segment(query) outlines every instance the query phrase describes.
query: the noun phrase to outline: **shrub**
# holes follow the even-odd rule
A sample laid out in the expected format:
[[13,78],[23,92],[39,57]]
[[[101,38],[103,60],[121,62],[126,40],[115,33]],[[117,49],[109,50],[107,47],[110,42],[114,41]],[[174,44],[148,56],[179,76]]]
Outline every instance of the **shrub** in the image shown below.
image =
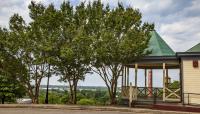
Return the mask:
[[77,104],[82,105],[95,105],[95,101],[92,99],[81,99],[81,100],[77,102]]

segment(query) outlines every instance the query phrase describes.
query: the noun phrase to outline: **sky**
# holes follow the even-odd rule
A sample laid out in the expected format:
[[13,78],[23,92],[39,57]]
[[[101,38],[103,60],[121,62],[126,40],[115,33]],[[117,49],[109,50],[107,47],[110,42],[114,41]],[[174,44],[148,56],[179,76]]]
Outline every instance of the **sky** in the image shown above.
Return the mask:
[[[123,3],[126,7],[130,7],[139,9],[142,12],[143,18],[142,17],[143,22],[149,22],[155,24],[155,29],[160,35],[175,52],[182,52],[187,50],[196,44],[200,43],[200,0],[101,0],[105,4],[109,4],[111,7],[115,7],[119,2]],[[20,14],[27,22],[31,21],[29,17],[28,4],[32,1],[28,0],[0,0],[0,27],[8,27],[9,18],[15,13]],[[91,75],[87,75],[84,82],[80,82],[79,85],[100,86],[104,85],[104,84],[100,77],[95,74]],[[155,69],[154,77],[154,82],[155,86],[161,86],[163,83],[159,83],[162,79],[162,72]],[[59,9],[59,5],[65,0],[33,0],[42,3],[46,5],[53,3]],[[142,86],[144,78],[143,77],[144,72],[140,70],[138,74],[139,80],[139,85]],[[168,73],[176,80],[179,73],[179,70],[172,70]],[[77,5],[81,2],[85,1],[86,2],[95,0],[70,0],[71,4]],[[58,77],[54,77],[50,79],[50,83],[55,85],[58,84],[64,84],[57,82]],[[46,79],[42,80],[42,84],[46,84]],[[131,72],[130,75],[134,75]]]

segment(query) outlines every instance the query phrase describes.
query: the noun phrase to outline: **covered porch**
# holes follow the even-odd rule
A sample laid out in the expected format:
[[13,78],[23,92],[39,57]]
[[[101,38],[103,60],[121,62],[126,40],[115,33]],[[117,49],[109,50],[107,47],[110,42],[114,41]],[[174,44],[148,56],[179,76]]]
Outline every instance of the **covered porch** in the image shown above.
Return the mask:
[[[178,86],[174,87],[172,84],[171,79],[168,72],[172,69],[176,69],[180,70],[180,66],[179,62],[176,57],[171,56],[169,57],[147,57],[141,60],[142,61],[133,62],[135,63],[125,65],[122,78],[122,99],[126,99],[129,100],[130,98],[130,94],[132,94],[133,98],[132,97],[133,102],[141,101],[146,102],[181,102],[181,77],[179,74]],[[157,72],[153,72],[153,69],[158,69],[162,70],[162,82],[163,86],[161,87],[153,87],[153,78],[157,78],[152,75]],[[143,75],[145,80],[144,83],[144,87],[138,86],[138,82],[142,80],[138,80],[138,70],[141,69],[144,71],[144,75]],[[134,71],[134,75],[130,75],[130,69]],[[131,76],[135,77],[133,79],[135,80],[130,80]],[[132,93],[130,93],[130,88],[133,88]],[[130,83],[134,81],[134,84]]]
[[[151,35],[152,35],[149,42],[147,50],[152,52],[150,54],[146,56],[141,59],[128,64],[125,64],[122,76],[121,85],[122,83],[122,88],[121,92],[122,98],[123,99],[135,102],[143,101],[142,102],[148,101],[153,102],[181,102],[182,100],[182,86],[181,61],[177,58],[175,53],[159,35],[156,31],[152,31]],[[161,70],[162,70],[162,86],[158,87],[153,87],[153,78],[157,78],[153,75],[157,73],[152,71],[154,70],[154,69]],[[171,77],[168,72],[172,69],[176,69],[180,72],[178,75],[178,81],[177,79],[178,84],[174,87],[173,85],[172,87]],[[142,76],[143,76],[145,80],[144,82],[144,86],[138,86],[138,82],[141,82],[141,80],[138,80],[138,70],[141,69],[145,72]],[[132,74],[130,76],[130,70],[134,70]],[[131,79],[130,81],[130,77],[135,77]],[[134,81],[134,84],[130,83]]]

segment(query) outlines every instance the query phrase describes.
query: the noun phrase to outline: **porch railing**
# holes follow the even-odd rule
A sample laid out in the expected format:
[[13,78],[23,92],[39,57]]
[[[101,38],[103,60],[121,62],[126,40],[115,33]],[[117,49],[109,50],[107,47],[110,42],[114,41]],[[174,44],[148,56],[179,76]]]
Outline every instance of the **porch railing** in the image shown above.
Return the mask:
[[166,86],[165,91],[165,101],[178,101],[176,102],[180,101],[181,97],[181,93],[180,88],[167,88]]
[[[149,88],[151,87],[137,87],[137,98],[139,100],[148,100],[152,101],[157,100],[164,101],[177,102],[181,101],[181,97],[180,88],[165,88],[165,93],[163,96],[163,88],[157,87]],[[123,87],[122,88],[122,98],[129,98],[129,86],[125,86]],[[135,90],[136,90],[136,89],[134,86]]]
[[[122,97],[122,98],[127,99],[129,98],[129,92],[130,86],[123,86],[121,91]],[[136,87],[132,86],[133,90],[136,91]],[[135,93],[135,92],[134,91],[134,93]]]
[[183,96],[184,96],[184,100],[183,104],[186,105],[200,105],[200,93],[184,93]]
[[138,92],[138,97],[141,98],[150,98],[155,96],[156,94],[157,98],[162,98],[162,94],[163,94],[162,88],[157,88],[143,87],[139,87],[137,88]]

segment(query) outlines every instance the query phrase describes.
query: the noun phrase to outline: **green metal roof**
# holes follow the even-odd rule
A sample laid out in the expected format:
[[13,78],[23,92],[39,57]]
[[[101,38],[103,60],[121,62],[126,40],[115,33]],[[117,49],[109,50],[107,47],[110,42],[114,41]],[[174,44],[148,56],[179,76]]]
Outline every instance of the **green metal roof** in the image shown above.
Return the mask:
[[148,46],[147,50],[151,51],[151,55],[150,53],[148,56],[174,56],[175,54],[175,53],[168,45],[160,36],[156,31],[152,31],[151,34],[152,35],[149,42],[149,48]]
[[200,43],[198,44],[186,51],[187,52],[200,52]]

